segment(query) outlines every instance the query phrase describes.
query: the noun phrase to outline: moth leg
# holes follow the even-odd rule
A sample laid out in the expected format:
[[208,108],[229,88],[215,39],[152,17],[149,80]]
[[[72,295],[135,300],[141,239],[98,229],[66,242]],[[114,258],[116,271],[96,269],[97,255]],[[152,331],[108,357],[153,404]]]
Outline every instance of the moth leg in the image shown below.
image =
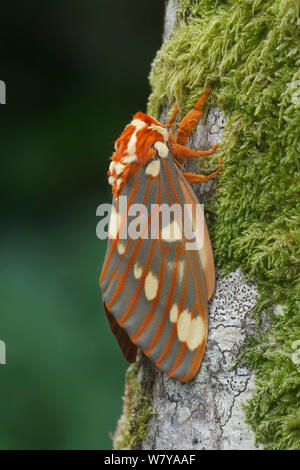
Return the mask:
[[189,183],[199,183],[203,182],[207,183],[208,182],[208,178],[204,175],[197,174],[191,173],[183,172],[183,175]]
[[222,158],[220,157],[219,156],[218,161],[219,165],[217,170],[209,175],[207,177],[208,180],[211,179],[217,178],[215,177],[221,172],[222,168]]
[[222,169],[222,163],[221,158],[218,159],[219,165],[218,169],[214,172],[207,176],[198,174],[184,172],[183,174],[187,181],[191,183],[195,183],[200,182],[198,183],[204,182],[208,182],[208,180],[215,178],[219,174]]
[[160,123],[160,126],[166,128],[170,128],[174,130],[175,130],[175,121],[178,110],[178,107],[176,102],[174,102],[173,109],[173,111],[170,119],[168,123],[166,124],[164,124]]
[[182,120],[180,123],[177,135],[176,143],[184,146],[189,138],[192,131],[198,123],[203,113],[202,112],[203,106],[210,92],[210,89],[206,88],[203,94],[199,100],[195,103],[194,109],[190,110]]
[[173,127],[174,127],[174,124],[178,110],[178,107],[176,102],[174,102],[174,105],[172,114],[170,119],[167,125],[168,128]]
[[177,162],[181,163],[187,158],[196,158],[200,156],[206,156],[211,154],[215,152],[215,151],[218,147],[218,144],[214,145],[211,150],[203,150],[195,151],[189,148],[177,143],[174,143],[171,147],[171,151],[173,155]]

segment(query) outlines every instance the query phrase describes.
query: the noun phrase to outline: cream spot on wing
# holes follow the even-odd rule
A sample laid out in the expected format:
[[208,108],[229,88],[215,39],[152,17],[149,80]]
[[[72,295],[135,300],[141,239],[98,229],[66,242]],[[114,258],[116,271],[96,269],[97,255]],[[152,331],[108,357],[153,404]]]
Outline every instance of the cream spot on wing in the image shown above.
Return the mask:
[[152,162],[148,164],[145,172],[148,176],[157,177],[160,171],[160,161],[158,160],[153,160]]
[[157,150],[160,157],[165,158],[168,156],[169,150],[166,144],[163,143],[159,141],[154,144],[154,148]]
[[151,301],[152,300],[156,297],[158,289],[158,280],[156,276],[151,272],[149,272],[146,277],[144,285],[145,293],[147,300]]
[[123,255],[125,252],[125,248],[126,248],[124,243],[120,242],[119,242],[117,246],[118,253],[121,255]]
[[164,138],[164,141],[167,142],[169,137],[169,133],[167,129],[162,127],[162,126],[157,125],[153,124],[152,123],[149,127],[149,128],[154,130],[161,134]]
[[193,318],[190,325],[189,330],[186,341],[189,349],[192,350],[196,349],[203,341],[205,339],[206,331],[206,327],[204,322],[200,316],[196,316],[198,317]]
[[177,322],[177,334],[179,341],[183,342],[186,341],[186,340],[188,336],[191,323],[191,314],[186,310],[184,310],[179,316],[179,318]]
[[177,304],[174,304],[171,309],[170,312],[170,320],[172,323],[176,323],[178,316],[178,308]]
[[205,270],[207,262],[206,253],[207,252],[203,249],[199,250],[199,253],[201,265],[203,270]]
[[181,260],[181,261],[178,262],[178,280],[181,282],[183,280],[185,271],[185,262]]
[[167,268],[169,271],[169,272],[173,273],[175,268],[175,264],[174,261],[168,261],[167,264]]
[[205,231],[206,226],[203,211],[200,204],[186,204],[184,208],[184,216],[188,221],[186,226],[188,237],[191,241],[190,244],[193,246],[188,249],[199,250],[200,259],[202,256],[201,262],[203,261],[205,264],[205,253],[206,246],[204,245]]
[[109,171],[112,172],[113,172],[113,171],[115,167],[115,162],[113,161],[112,160],[109,167]]
[[115,208],[113,207],[111,212],[109,226],[108,234],[111,239],[115,239],[118,233],[119,229],[119,215]]
[[134,276],[136,280],[137,278],[137,280],[141,278],[143,271],[143,269],[139,263],[135,263],[134,266]]
[[182,240],[182,232],[180,227],[177,221],[175,220],[161,230],[161,237],[164,241],[169,242],[174,242],[180,240]]
[[[177,280],[180,284],[184,278],[185,270],[185,263],[183,260],[179,260],[181,261],[178,261],[177,272]],[[173,261],[168,261],[167,264],[167,268],[172,274],[175,268],[175,265]]]

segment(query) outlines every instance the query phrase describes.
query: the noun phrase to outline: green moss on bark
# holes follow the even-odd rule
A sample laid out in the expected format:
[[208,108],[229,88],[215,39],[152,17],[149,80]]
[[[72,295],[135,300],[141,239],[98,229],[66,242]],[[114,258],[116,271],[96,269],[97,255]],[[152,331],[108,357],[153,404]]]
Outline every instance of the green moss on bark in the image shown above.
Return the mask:
[[118,427],[117,434],[114,439],[116,449],[125,450],[140,449],[142,441],[144,441],[147,437],[147,424],[152,415],[152,397],[139,382],[137,378],[137,374],[140,366],[141,360],[138,360],[127,369],[126,376],[124,407],[122,421]]
[[226,132],[218,156],[222,155],[224,171],[218,181],[217,195],[208,209],[218,216],[212,232],[216,262],[226,272],[241,268],[257,281],[260,296],[256,310],[257,317],[275,303],[287,305],[284,314],[274,318],[273,327],[250,344],[242,358],[256,371],[257,392],[247,407],[247,420],[255,429],[257,439],[272,449],[300,449],[299,405],[300,401],[300,373],[294,349],[300,337],[299,294],[299,248],[300,244],[299,219],[300,89],[300,2],[296,0],[183,0],[178,15],[178,23],[169,41],[165,41],[153,64],[150,80],[153,91],[149,99],[148,112],[158,118],[166,97],[170,103],[176,98],[182,116],[191,108],[207,86],[212,88],[210,103],[223,109],[227,119]]

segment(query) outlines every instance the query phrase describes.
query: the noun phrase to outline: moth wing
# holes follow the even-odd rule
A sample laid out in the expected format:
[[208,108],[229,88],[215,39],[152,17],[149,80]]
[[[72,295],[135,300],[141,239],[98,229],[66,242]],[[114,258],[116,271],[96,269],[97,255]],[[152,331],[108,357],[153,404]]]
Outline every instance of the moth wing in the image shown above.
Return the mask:
[[137,353],[137,347],[133,344],[128,335],[125,329],[121,328],[111,313],[105,308],[106,316],[109,322],[111,331],[114,334],[122,352],[126,360],[131,363],[135,362]]
[[[202,210],[193,210],[191,217],[192,219],[192,226],[194,227],[199,248],[199,253],[201,265],[203,272],[206,288],[207,299],[210,300],[215,287],[215,273],[213,252],[207,227],[205,219]],[[199,202],[193,190],[176,165],[177,175],[184,198],[185,204],[199,208]]]
[[[116,239],[109,238],[107,252],[100,280],[104,304],[108,313],[127,334],[132,344],[137,346],[160,368],[176,379],[186,382],[194,377],[200,366],[204,352],[207,338],[207,301],[205,283],[198,250],[186,250],[186,241],[175,214],[171,213],[169,222],[159,227],[155,224],[160,216],[159,207],[169,207],[175,204],[182,208],[185,201],[184,192],[179,182],[177,171],[170,153],[167,158],[161,159],[156,157],[143,167],[139,167],[123,189],[118,202],[114,201],[115,213],[111,218],[110,233],[116,233]],[[121,209],[121,196],[127,198],[128,205],[125,212],[128,217],[128,230],[131,234],[130,238],[123,238],[124,213]],[[143,216],[133,219],[132,215],[138,204],[142,204],[146,209]],[[136,240],[132,235],[137,226],[141,232]],[[152,228],[154,233],[148,236]],[[143,236],[147,232],[148,238]]]

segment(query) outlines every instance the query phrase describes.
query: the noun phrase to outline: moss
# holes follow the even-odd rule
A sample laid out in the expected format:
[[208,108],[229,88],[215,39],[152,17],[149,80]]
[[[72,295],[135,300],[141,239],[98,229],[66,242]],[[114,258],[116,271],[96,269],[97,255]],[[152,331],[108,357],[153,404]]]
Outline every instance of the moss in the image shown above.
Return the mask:
[[126,394],[124,400],[124,409],[123,420],[119,427],[117,435],[114,440],[115,442],[115,448],[122,450],[140,449],[141,442],[147,438],[147,424],[152,415],[152,398],[151,394],[147,392],[137,379],[137,374],[142,360],[138,360],[127,369],[126,376],[126,386],[125,384]]
[[254,426],[257,439],[265,444],[265,448],[278,450],[291,449],[300,449],[300,388],[299,365],[300,351],[298,341],[300,337],[300,320],[299,305],[291,303],[289,308],[279,321],[275,322],[273,328],[262,334],[258,340],[251,337],[250,343],[240,358],[241,362],[255,368],[256,372],[257,395],[250,402],[246,408],[247,421]]
[[297,175],[299,163],[300,137],[300,2],[293,0],[183,0],[177,17],[178,23],[170,39],[164,43],[153,63],[150,80],[153,91],[149,99],[148,112],[158,118],[167,97],[169,103],[176,99],[182,116],[190,109],[207,85],[212,88],[210,103],[223,109],[227,117],[226,130],[220,150],[214,158],[222,155],[224,170],[218,181],[217,193],[209,208],[217,217],[212,233],[216,262],[224,273],[240,267],[257,281],[260,296],[255,313],[259,319],[261,313],[277,303],[286,304],[285,314],[274,319],[272,328],[249,346],[242,358],[256,371],[257,392],[246,408],[247,419],[256,431],[257,440],[274,449],[300,449],[299,407],[300,399],[300,367],[292,361],[292,345],[300,336],[299,313],[299,249],[300,245],[299,216],[299,179]]

